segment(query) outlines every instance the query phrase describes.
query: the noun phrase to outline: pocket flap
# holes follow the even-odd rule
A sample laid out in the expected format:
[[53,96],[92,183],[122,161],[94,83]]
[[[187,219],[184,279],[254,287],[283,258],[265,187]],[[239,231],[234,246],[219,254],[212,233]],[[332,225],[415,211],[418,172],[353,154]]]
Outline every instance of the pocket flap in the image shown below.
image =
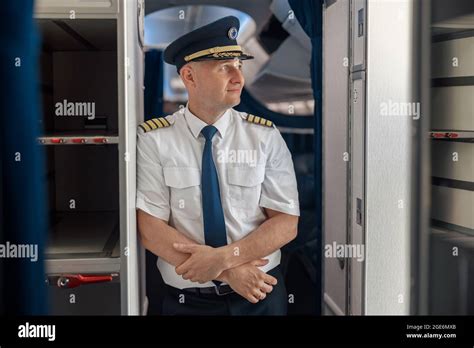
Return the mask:
[[254,167],[248,166],[244,166],[228,167],[227,172],[228,182],[231,184],[241,186],[250,187],[255,186],[262,183],[264,179],[265,173],[265,165],[258,165]]
[[184,188],[188,187],[197,186],[201,184],[201,177],[199,168],[183,167],[163,167],[164,177],[166,185],[175,188]]

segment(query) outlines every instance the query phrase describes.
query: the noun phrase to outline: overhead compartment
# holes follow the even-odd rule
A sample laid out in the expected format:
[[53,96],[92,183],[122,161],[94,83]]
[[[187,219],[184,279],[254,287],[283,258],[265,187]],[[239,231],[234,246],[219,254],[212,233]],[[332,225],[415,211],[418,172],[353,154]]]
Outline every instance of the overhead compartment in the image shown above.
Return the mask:
[[[41,89],[43,109],[41,122],[44,130],[43,143],[54,144],[53,138],[63,137],[60,142],[69,144],[98,143],[92,136],[102,136],[103,142],[110,143],[118,143],[118,91],[117,68],[117,24],[115,19],[38,19],[38,24],[42,39],[41,64]],[[72,136],[79,136],[75,143]]]

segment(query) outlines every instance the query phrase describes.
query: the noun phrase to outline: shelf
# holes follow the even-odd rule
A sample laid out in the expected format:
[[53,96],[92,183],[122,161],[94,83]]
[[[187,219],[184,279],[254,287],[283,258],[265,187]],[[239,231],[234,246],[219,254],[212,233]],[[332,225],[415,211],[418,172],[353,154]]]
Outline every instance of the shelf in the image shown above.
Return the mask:
[[119,140],[118,136],[111,136],[96,134],[98,135],[58,135],[46,136],[38,137],[38,142],[42,145],[97,145],[114,144],[118,144]]
[[474,218],[472,214],[472,204],[474,201],[474,193],[473,191],[445,186],[432,185],[431,196],[432,194],[431,218],[447,224],[455,225],[467,231],[474,231]]
[[49,234],[49,242],[45,252],[46,259],[75,259],[104,258],[118,256],[114,249],[116,249],[119,238],[119,216],[118,212],[58,212],[54,214],[55,221],[52,221],[52,227]]
[[434,139],[451,140],[466,140],[470,141],[473,140],[474,142],[474,131],[462,131],[442,130],[434,130],[430,132],[430,138]]
[[474,252],[474,235],[469,235],[456,231],[441,227],[437,226],[431,226],[431,235],[437,238],[437,240],[446,242],[470,252]]

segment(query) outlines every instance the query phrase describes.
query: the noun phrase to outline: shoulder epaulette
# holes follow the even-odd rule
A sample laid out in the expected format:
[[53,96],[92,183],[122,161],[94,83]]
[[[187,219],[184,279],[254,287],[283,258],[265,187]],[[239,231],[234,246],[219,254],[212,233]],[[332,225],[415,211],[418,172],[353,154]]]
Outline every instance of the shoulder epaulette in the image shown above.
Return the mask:
[[146,121],[139,125],[139,127],[143,129],[144,132],[148,132],[159,128],[164,128],[168,127],[172,125],[165,117],[160,117],[158,118],[154,118]]
[[250,114],[249,113],[245,119],[248,122],[265,126],[270,127],[274,126],[273,125],[273,122],[264,118]]

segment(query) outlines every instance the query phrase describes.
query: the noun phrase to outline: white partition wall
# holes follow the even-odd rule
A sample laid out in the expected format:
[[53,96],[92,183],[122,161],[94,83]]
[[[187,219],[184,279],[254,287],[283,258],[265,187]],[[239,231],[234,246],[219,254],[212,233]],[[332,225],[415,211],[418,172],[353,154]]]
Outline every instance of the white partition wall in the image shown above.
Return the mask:
[[325,314],[408,314],[410,302],[411,156],[411,126],[416,120],[419,105],[412,95],[412,80],[413,10],[411,1],[358,0],[348,1],[339,0],[325,2],[323,31],[324,39],[323,59],[324,69],[323,118],[324,140],[323,144],[324,190],[324,247],[335,242],[345,245],[345,258],[324,258]]
[[[347,134],[348,130],[349,102],[348,98],[349,88],[349,1],[337,1],[332,4],[326,4],[323,13],[323,121],[323,222],[323,245],[339,245],[347,243],[347,203],[348,155],[349,147]],[[347,313],[347,291],[348,261],[342,257],[326,257],[322,259],[324,263],[323,292],[324,296],[323,313],[330,314],[343,315]]]
[[[412,123],[422,116],[417,111],[422,112],[418,100],[413,100],[412,81],[414,75],[413,32],[413,3],[409,0],[385,1],[369,0],[367,12],[367,115],[366,124],[366,208],[366,252],[364,314],[409,314],[410,294],[410,250],[411,214],[417,214],[412,211],[410,186],[411,182]],[[395,105],[391,111],[389,105]],[[388,106],[388,113],[384,112]]]

